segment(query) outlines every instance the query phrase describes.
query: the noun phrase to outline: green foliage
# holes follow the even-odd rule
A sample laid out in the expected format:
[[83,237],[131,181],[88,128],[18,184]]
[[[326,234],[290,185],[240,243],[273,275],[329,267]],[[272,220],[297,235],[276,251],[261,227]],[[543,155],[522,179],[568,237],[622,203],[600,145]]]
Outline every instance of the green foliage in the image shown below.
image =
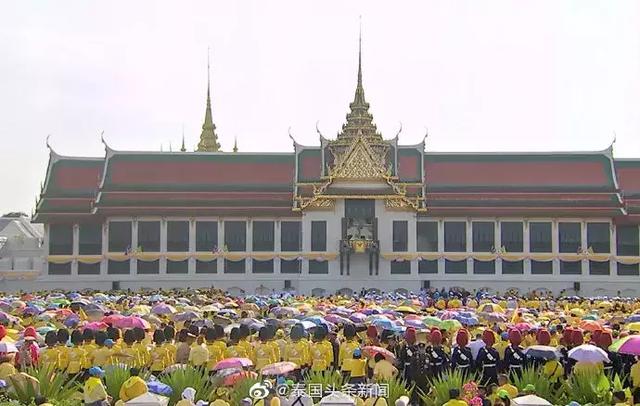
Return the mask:
[[543,373],[542,368],[527,367],[522,370],[520,375],[513,373],[511,377],[512,382],[522,393],[527,385],[533,385],[535,388],[535,394],[555,404],[560,394],[557,390],[554,389],[553,385],[547,377]]
[[[112,397],[114,402],[119,400],[119,393],[122,386],[126,380],[130,378],[130,372],[129,368],[123,365],[111,365],[106,367],[105,368],[105,375],[104,380],[107,393]],[[139,376],[146,381],[147,381],[150,375],[150,372],[146,370],[141,370]]]
[[562,390],[567,400],[575,401],[581,404],[610,404],[611,400],[611,384],[606,376],[602,372],[595,370],[588,370],[580,371],[574,371],[564,384]]
[[35,378],[40,384],[29,381],[22,381],[12,377],[8,377],[12,387],[11,395],[14,399],[26,404],[32,401],[38,395],[43,396],[49,400],[57,403],[68,400],[73,398],[77,391],[78,384],[75,377],[69,377],[66,373],[56,372],[54,365],[43,365],[39,367],[29,367],[23,372]]
[[262,381],[261,377],[256,378],[247,378],[240,381],[235,384],[229,394],[230,399],[229,402],[232,405],[240,405],[243,398],[249,397],[249,391],[252,386],[257,383]]
[[206,370],[189,366],[183,369],[177,369],[163,376],[159,380],[172,388],[173,392],[170,398],[170,404],[174,404],[181,399],[181,395],[184,389],[190,387],[196,390],[196,395],[195,400],[203,400],[208,401],[215,388]]
[[418,394],[423,403],[428,406],[439,406],[450,400],[449,395],[449,391],[452,389],[458,389],[462,394],[462,386],[467,382],[476,380],[476,375],[472,374],[464,373],[457,369],[443,372],[440,376],[430,380],[430,389],[429,393],[426,393],[420,389]]
[[311,385],[322,385],[323,390],[326,390],[328,388],[335,388],[340,389],[344,384],[346,380],[340,372],[333,369],[330,369],[325,371],[310,371],[305,375],[304,379],[304,383],[308,388],[310,384]]
[[383,385],[387,385],[388,389],[387,399],[387,403],[391,405],[395,404],[396,400],[402,396],[408,396],[410,399],[415,388],[415,384],[408,385],[406,381],[398,377],[392,379],[388,380],[379,381],[378,384]]

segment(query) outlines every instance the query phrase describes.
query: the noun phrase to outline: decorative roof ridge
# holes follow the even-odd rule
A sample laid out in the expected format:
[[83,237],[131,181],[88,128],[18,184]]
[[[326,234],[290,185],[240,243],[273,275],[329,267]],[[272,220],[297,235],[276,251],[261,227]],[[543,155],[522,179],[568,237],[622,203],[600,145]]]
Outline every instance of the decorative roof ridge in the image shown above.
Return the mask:
[[197,156],[232,156],[237,155],[252,156],[250,155],[259,156],[269,155],[284,156],[294,155],[294,152],[255,152],[244,151],[231,154],[227,152],[219,151],[215,152],[201,151],[195,151],[191,152],[187,155],[180,151],[147,151],[143,150],[135,151],[136,150],[120,151],[112,150],[112,156],[121,155],[146,155],[190,157]]
[[449,155],[463,155],[470,156],[474,155],[483,156],[493,156],[516,155],[550,156],[557,155],[595,155],[593,156],[603,155],[609,157],[611,156],[611,147],[605,148],[607,149],[592,151],[457,151],[425,151],[424,154],[428,156]]

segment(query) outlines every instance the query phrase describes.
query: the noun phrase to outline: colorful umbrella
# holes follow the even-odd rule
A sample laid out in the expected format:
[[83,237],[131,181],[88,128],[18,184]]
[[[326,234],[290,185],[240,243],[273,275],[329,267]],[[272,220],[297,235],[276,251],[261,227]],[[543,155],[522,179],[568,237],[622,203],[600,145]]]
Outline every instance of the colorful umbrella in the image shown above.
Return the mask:
[[173,316],[173,320],[178,321],[183,321],[196,319],[201,317],[198,313],[191,311],[187,311],[185,312],[176,314]]
[[86,324],[84,327],[84,329],[93,330],[100,330],[105,329],[109,326],[106,323],[102,322],[93,322]]
[[400,306],[396,308],[395,311],[403,313],[410,313],[415,314],[416,312],[416,310],[411,307],[407,306]]
[[215,364],[213,370],[218,370],[230,368],[239,368],[248,367],[254,365],[250,359],[246,358],[234,357],[236,358],[230,358],[224,359]]
[[113,325],[118,328],[127,328],[129,329],[139,327],[146,330],[150,328],[150,323],[145,320],[139,317],[135,316],[129,316],[123,318],[116,321]]
[[526,357],[534,359],[540,359],[544,360],[559,359],[560,355],[558,351],[555,347],[540,345],[534,345],[529,347],[524,350]]
[[395,355],[390,351],[384,348],[377,346],[366,346],[362,347],[362,352],[371,357],[374,357],[377,353],[382,354],[386,358],[390,360],[395,360]]
[[262,375],[283,375],[288,373],[298,368],[298,365],[292,362],[279,362],[271,364],[264,367],[260,371]]
[[580,328],[586,331],[593,332],[593,331],[602,330],[602,326],[598,323],[594,321],[590,320],[583,320],[580,324]]
[[254,379],[258,377],[258,373],[251,371],[238,371],[240,372],[235,372],[229,375],[225,376],[223,381],[223,385],[228,386],[233,386],[239,382],[246,379]]
[[630,331],[633,331],[640,332],[640,322],[634,322],[626,325],[626,329]]
[[162,315],[173,314],[177,312],[175,308],[174,307],[164,303],[162,303],[155,306],[151,309],[151,313],[159,315]]
[[443,320],[440,326],[441,329],[446,330],[456,330],[462,328],[462,324],[457,320]]
[[570,350],[568,353],[568,356],[573,359],[580,362],[588,362],[592,363],[603,362],[610,362],[608,357],[607,352],[596,346],[588,344],[584,344]]
[[106,316],[102,319],[102,321],[103,323],[114,325],[117,321],[122,319],[126,317],[125,316],[118,314],[114,314]]
[[16,347],[13,343],[5,342],[0,342],[0,353],[5,353],[3,354],[12,353],[17,353],[18,351]]
[[632,335],[620,339],[613,343],[609,348],[610,351],[616,352],[624,354],[635,355],[640,355],[640,335]]

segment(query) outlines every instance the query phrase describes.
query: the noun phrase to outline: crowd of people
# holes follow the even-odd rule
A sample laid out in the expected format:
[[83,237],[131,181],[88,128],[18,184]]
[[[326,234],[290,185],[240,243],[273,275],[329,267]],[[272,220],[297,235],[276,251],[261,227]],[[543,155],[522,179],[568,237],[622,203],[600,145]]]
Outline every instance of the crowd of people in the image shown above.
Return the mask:
[[[420,405],[430,398],[436,403],[435,382],[457,372],[474,384],[471,397],[464,395],[468,388],[451,387],[446,399],[437,398],[446,405],[511,405],[514,399],[528,395],[541,395],[533,384],[518,388],[515,384],[527,368],[534,368],[557,392],[571,375],[589,371],[612,378],[617,374],[621,387],[609,388],[611,404],[640,405],[640,334],[640,303],[637,299],[521,296],[487,294],[483,292],[436,291],[402,295],[361,292],[352,296],[309,297],[278,293],[267,297],[231,297],[218,290],[168,292],[52,293],[12,295],[0,300],[0,382],[10,396],[12,387],[34,380],[27,374],[33,368],[46,366],[62,373],[82,384],[78,395],[87,405],[125,404],[163,385],[150,385],[177,368],[193,368],[206,372],[217,385],[231,389],[244,379],[273,379],[263,396],[246,395],[245,404],[309,405],[331,392],[350,397],[357,406]],[[205,399],[197,399],[194,388],[184,388],[178,406],[209,402],[215,405],[230,405],[230,390],[216,391]],[[103,376],[112,366],[129,369],[129,377],[119,390],[117,404],[106,391]],[[314,396],[307,378],[310,373],[327,374],[340,373],[340,387],[322,387]],[[392,400],[385,385],[396,381],[407,389]],[[46,400],[38,398],[35,404],[46,404]]]

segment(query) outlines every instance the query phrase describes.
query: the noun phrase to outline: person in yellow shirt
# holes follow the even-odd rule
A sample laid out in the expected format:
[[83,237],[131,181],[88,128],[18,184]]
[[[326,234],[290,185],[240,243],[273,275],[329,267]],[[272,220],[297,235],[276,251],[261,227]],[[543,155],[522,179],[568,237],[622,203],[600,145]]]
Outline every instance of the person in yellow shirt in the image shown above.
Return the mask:
[[58,358],[58,370],[66,370],[68,365],[69,359],[68,353],[70,348],[67,346],[69,339],[69,334],[68,330],[64,329],[59,329],[56,334],[58,342],[58,349],[59,353]]
[[333,364],[333,348],[330,342],[326,340],[327,332],[327,326],[321,325],[316,328],[314,335],[314,342],[311,346],[311,354],[312,362],[311,369],[315,371],[324,371]]
[[507,392],[509,396],[510,399],[517,397],[519,392],[517,387],[509,383],[508,377],[504,374],[500,374],[498,377],[498,391],[503,390]]
[[146,336],[145,330],[139,327],[134,327],[133,332],[135,337],[135,341],[132,347],[136,350],[138,362],[136,366],[142,367],[150,365],[150,353],[147,346],[145,342]]
[[164,341],[163,347],[166,349],[168,358],[167,365],[171,365],[175,364],[177,347],[174,342],[175,330],[170,324],[163,329]]
[[153,336],[153,340],[155,344],[149,351],[150,355],[150,370],[153,374],[157,375],[161,373],[169,364],[169,356],[167,351],[167,347],[164,346],[164,331],[161,329],[159,329],[154,332]]
[[468,406],[466,402],[464,400],[460,399],[460,393],[459,389],[454,388],[449,390],[449,396],[450,400],[443,404],[443,406]]
[[390,380],[394,378],[398,374],[398,370],[392,363],[385,359],[385,357],[379,353],[375,355],[374,359],[376,363],[374,368],[373,375],[376,380]]
[[68,354],[68,360],[67,373],[71,375],[75,375],[80,373],[83,369],[83,367],[86,363],[86,359],[87,355],[82,345],[83,341],[82,333],[78,330],[74,330],[71,335],[71,342],[73,346],[69,349]]
[[94,331],[89,329],[85,329],[82,334],[83,336],[83,340],[82,347],[86,354],[85,358],[82,365],[82,369],[86,370],[93,366],[93,361],[92,357],[94,352],[97,347],[94,343],[95,335]]
[[135,368],[130,368],[130,378],[125,381],[122,385],[119,392],[119,397],[123,402],[127,402],[140,396],[148,392],[148,388],[146,383],[143,379],[139,377],[139,369]]
[[630,375],[631,381],[633,388],[640,388],[640,358],[636,356],[636,361],[633,365],[630,370]]
[[304,328],[301,324],[296,324],[291,328],[290,335],[291,342],[285,347],[285,350],[283,356],[284,361],[292,362],[299,366],[301,369],[304,368],[310,364],[310,351],[308,341],[303,338],[305,333]]
[[198,336],[196,340],[189,353],[189,364],[197,368],[202,368],[206,367],[209,359],[209,352],[204,342],[205,341],[203,336]]
[[[57,335],[55,331],[49,331],[45,336],[45,341],[46,347],[42,349],[40,353],[39,360],[40,365],[48,366],[53,364],[53,367],[57,369],[59,366],[59,360],[58,360],[60,353],[58,345]],[[6,378],[0,378],[1,380]]]
[[14,366],[14,358],[12,354],[6,354],[0,358],[0,379],[6,381],[11,376],[18,372]]
[[119,351],[115,351],[113,354],[118,363],[123,363],[129,367],[138,367],[142,366],[138,351],[134,347],[135,340],[135,336],[133,330],[125,330],[123,338],[124,342]]
[[354,325],[350,324],[346,324],[343,329],[343,333],[345,338],[345,341],[341,343],[339,348],[338,363],[344,376],[349,376],[348,362],[344,362],[352,358],[353,353],[356,349],[360,347],[360,343],[356,338],[356,330]]
[[362,353],[360,348],[356,348],[353,352],[350,358],[345,359],[345,364],[347,368],[349,375],[349,383],[353,385],[361,384],[366,382],[367,366],[367,360],[362,358]]
[[205,337],[207,341],[207,347],[209,354],[208,369],[212,372],[216,363],[224,359],[224,355],[227,346],[224,340],[224,331],[221,325],[214,325],[214,328],[208,328],[205,333]]
[[97,348],[93,351],[92,358],[93,366],[97,366],[102,368],[106,366],[111,364],[113,341],[106,338],[106,334],[99,332],[96,336],[96,342]]
[[84,385],[83,396],[85,405],[89,405],[108,404],[110,398],[106,391],[104,384],[102,382],[102,378],[104,375],[104,371],[98,367],[91,367],[88,372],[90,377],[87,380]]
[[255,364],[256,360],[255,357],[254,348],[252,344],[249,339],[251,332],[247,325],[241,324],[239,328],[240,339],[239,340],[238,345],[242,347],[247,355],[247,358],[250,358]]
[[271,336],[270,327],[262,327],[259,331],[259,341],[254,348],[255,358],[255,366],[256,370],[260,370],[265,366],[279,361],[279,356],[276,352],[273,341],[270,340]]
[[244,346],[240,345],[239,338],[240,340],[240,332],[238,327],[233,327],[230,333],[230,345],[226,347],[225,354],[225,358],[240,357],[245,358],[249,358],[249,355],[246,350]]

